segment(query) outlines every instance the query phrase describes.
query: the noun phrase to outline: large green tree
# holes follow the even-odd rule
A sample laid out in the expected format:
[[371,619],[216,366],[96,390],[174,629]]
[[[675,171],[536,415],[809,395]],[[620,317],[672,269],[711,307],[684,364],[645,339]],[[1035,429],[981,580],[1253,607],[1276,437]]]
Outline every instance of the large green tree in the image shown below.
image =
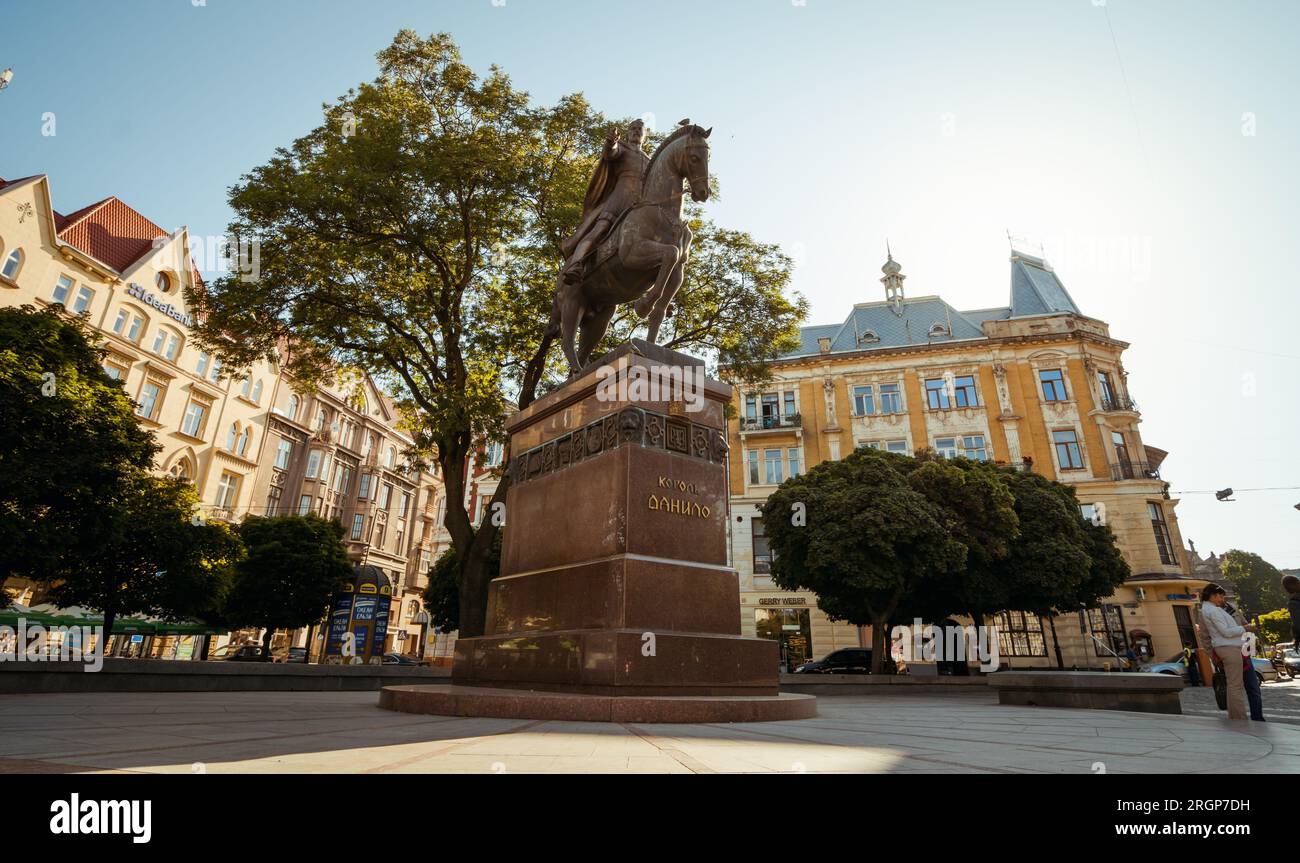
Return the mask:
[[[465,65],[450,36],[402,32],[378,55],[380,74],[324,107],[324,122],[251,171],[230,192],[232,239],[258,249],[256,277],[235,273],[188,297],[200,320],[200,340],[235,368],[272,354],[301,382],[319,381],[338,363],[366,370],[397,395],[417,444],[413,455],[437,461],[449,501],[465,501],[466,463],[485,438],[501,439],[508,400],[525,407],[558,372],[558,355],[544,334],[561,257],[558,245],[579,221],[587,181],[610,123],[578,94],[538,107],[497,67],[481,78]],[[711,225],[696,212],[697,242],[676,312],[664,334],[679,349],[723,352],[736,367],[761,374],[766,359],[794,346],[805,303],[785,298],[790,262],[775,248]],[[490,519],[477,528],[464,506],[448,505],[444,522],[457,553],[461,634],[482,634],[489,577],[488,561],[499,525]],[[610,340],[625,337],[637,324],[626,317],[611,329]],[[492,503],[504,501],[510,480],[503,476]]]
[[78,566],[79,562],[94,554],[100,527],[107,528],[112,516],[105,503],[128,477],[148,468],[159,448],[150,433],[140,426],[122,386],[103,370],[101,351],[96,348],[81,319],[68,316],[55,306],[40,310],[25,306],[0,308],[0,428],[6,430],[0,436],[0,580],[16,574],[47,582]]
[[198,496],[183,482],[151,475],[149,469],[159,448],[151,433],[141,427],[121,383],[108,376],[102,366],[102,351],[92,340],[83,321],[55,306],[39,311],[29,307],[0,309],[0,426],[7,430],[0,440],[0,576],[20,575],[51,585],[53,599],[65,605],[82,605],[102,612],[109,633],[116,617],[125,614],[149,614],[173,619],[210,613],[219,602],[229,565],[240,553],[239,543],[226,527],[194,519]]
[[764,524],[773,554],[772,579],[784,589],[809,589],[817,594],[819,607],[832,618],[872,628],[872,673],[881,672],[887,650],[886,632],[902,603],[919,585],[942,574],[961,570],[966,561],[967,547],[955,537],[944,511],[911,486],[895,456],[863,447],[841,460],[823,462],[805,474],[786,481],[770,496],[762,508]]
[[[430,568],[428,575],[428,582],[423,593],[424,607],[430,617],[430,625],[438,627],[445,632],[455,631],[460,627],[459,578],[460,567],[454,547],[448,547],[438,558]],[[502,541],[502,534],[498,532],[487,561],[488,579],[499,576]]]
[[345,586],[353,571],[343,544],[343,529],[338,522],[313,515],[291,516],[247,517],[237,527],[247,553],[235,568],[230,590],[224,606],[224,617],[233,626],[265,628],[262,653],[269,654],[271,639],[276,629],[294,629],[313,626],[326,615],[331,598]]
[[61,606],[81,605],[103,612],[105,633],[111,633],[114,620],[120,615],[142,614],[172,620],[213,617],[229,585],[230,571],[244,551],[238,537],[224,523],[207,523],[195,515],[200,499],[190,483],[171,477],[158,477],[140,470],[112,487],[99,489],[101,509],[92,525],[87,525],[76,562],[69,561],[52,586],[51,595]]
[[1222,556],[1220,567],[1223,579],[1234,587],[1241,611],[1248,619],[1286,605],[1288,597],[1281,586],[1282,572],[1258,554],[1237,549],[1232,549]]

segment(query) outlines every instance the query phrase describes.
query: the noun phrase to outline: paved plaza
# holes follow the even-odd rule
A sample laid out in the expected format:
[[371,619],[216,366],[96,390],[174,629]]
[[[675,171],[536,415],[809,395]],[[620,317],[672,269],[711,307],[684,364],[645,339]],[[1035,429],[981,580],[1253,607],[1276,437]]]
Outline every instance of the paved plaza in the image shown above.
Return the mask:
[[[821,698],[817,719],[741,725],[640,725],[430,717],[383,711],[376,706],[377,693],[236,692],[9,695],[0,697],[0,772],[313,773],[534,773],[626,772],[631,773],[813,772],[920,773],[975,772],[1005,773],[1300,772],[1300,729],[1286,722],[1236,723],[1214,716],[1173,716],[1105,711],[999,706],[991,696],[846,696]],[[1277,704],[1300,696],[1300,687],[1265,686],[1266,698]]]

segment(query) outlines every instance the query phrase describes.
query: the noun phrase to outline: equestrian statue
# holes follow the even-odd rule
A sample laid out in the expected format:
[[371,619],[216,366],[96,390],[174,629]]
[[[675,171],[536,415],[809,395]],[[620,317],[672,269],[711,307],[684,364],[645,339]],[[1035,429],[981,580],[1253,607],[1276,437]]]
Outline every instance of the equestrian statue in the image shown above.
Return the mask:
[[632,122],[621,139],[611,130],[585,196],[582,221],[575,233],[561,244],[565,259],[558,281],[546,337],[559,336],[572,376],[578,376],[605,333],[618,305],[631,302],[637,314],[648,319],[647,341],[655,344],[664,315],[681,285],[693,237],[683,218],[685,186],[696,203],[709,200],[709,137],[712,132],[683,120],[649,158],[643,152],[644,124],[639,120]]

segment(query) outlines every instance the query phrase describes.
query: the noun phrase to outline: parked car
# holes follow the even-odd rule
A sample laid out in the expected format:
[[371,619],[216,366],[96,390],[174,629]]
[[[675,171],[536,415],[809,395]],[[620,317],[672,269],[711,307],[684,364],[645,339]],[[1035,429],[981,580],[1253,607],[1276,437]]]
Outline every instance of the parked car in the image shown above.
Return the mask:
[[388,653],[383,656],[383,664],[388,665],[393,665],[410,666],[421,665],[422,661],[417,657],[408,654]]
[[[1180,676],[1187,680],[1188,675],[1181,653],[1167,661],[1139,666],[1139,671],[1159,673]],[[1260,682],[1272,682],[1278,679],[1277,671],[1269,659],[1262,657],[1252,657],[1252,664]]]
[[1300,650],[1292,648],[1284,648],[1281,652],[1281,660],[1287,670],[1293,678],[1300,676]]
[[290,647],[288,648],[281,648],[272,652],[272,661],[276,663],[306,663],[307,659],[307,649],[304,647]]
[[254,644],[244,644],[240,645],[228,645],[221,647],[209,654],[209,660],[248,662],[260,662],[271,661],[269,657],[264,656],[260,645]]
[[[820,660],[807,662],[796,667],[792,673],[815,674],[871,674],[872,650],[863,648],[847,648],[835,651]],[[897,673],[893,658],[886,656],[882,673],[889,674]]]

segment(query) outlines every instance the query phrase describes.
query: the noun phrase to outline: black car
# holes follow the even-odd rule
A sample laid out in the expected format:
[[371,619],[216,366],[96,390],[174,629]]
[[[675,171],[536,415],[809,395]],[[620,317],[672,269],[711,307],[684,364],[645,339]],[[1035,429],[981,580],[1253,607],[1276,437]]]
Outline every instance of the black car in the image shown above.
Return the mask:
[[271,657],[264,655],[260,645],[252,644],[245,644],[234,647],[228,645],[215,651],[209,658],[215,660],[220,660],[242,662],[266,662],[271,661]]
[[422,665],[420,658],[407,654],[395,653],[388,653],[383,656],[383,664],[388,665],[413,666]]
[[[807,662],[795,668],[793,673],[816,674],[871,674],[872,650],[862,648],[847,648],[835,651],[820,660]],[[897,671],[892,657],[886,656],[882,673],[893,674]]]

